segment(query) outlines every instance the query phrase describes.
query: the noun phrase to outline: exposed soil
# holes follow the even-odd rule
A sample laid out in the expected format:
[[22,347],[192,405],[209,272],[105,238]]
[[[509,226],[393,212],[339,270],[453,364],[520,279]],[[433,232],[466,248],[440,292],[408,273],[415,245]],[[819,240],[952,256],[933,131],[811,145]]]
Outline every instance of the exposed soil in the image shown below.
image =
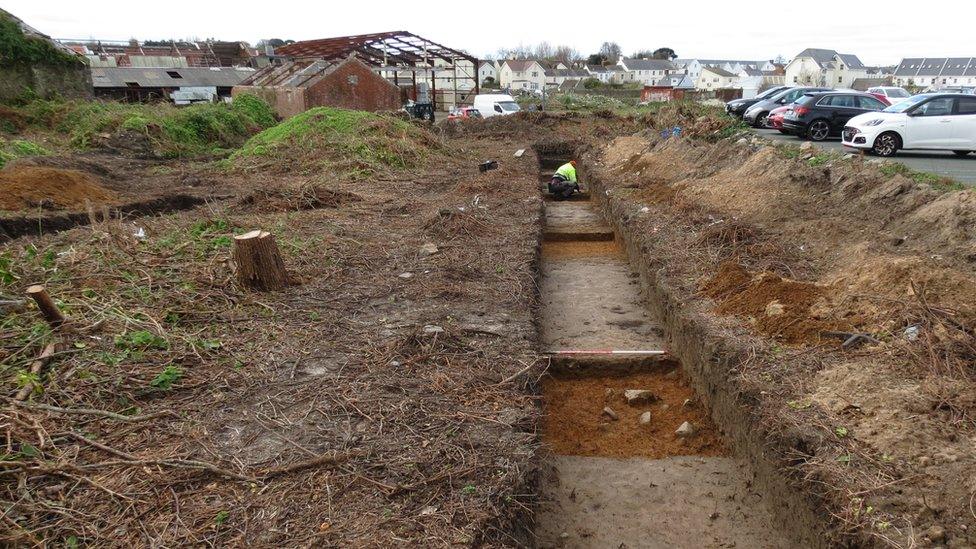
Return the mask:
[[[973,394],[976,358],[976,282],[973,190],[944,193],[900,176],[888,177],[861,159],[836,159],[815,167],[803,157],[789,161],[772,148],[724,141],[709,144],[681,139],[661,140],[637,136],[620,139],[587,159],[585,172],[632,255],[639,257],[643,278],[666,322],[669,349],[692,371],[695,390],[706,397],[718,425],[730,435],[735,450],[753,456],[757,466],[773,461],[756,480],[783,494],[794,519],[814,530],[821,517],[833,517],[826,533],[808,538],[809,544],[876,546],[965,546],[976,543],[976,518],[971,512],[973,454],[964,450],[976,436],[976,408],[964,394]],[[841,350],[841,340],[817,337],[824,330],[867,332],[879,341]]]
[[96,206],[112,203],[117,199],[116,195],[103,187],[95,177],[79,171],[24,166],[0,170],[0,210],[45,209],[79,209],[85,207],[86,203]]
[[240,199],[239,203],[242,209],[261,212],[277,212],[296,211],[321,208],[335,208],[347,203],[361,201],[360,197],[354,193],[330,189],[323,186],[305,184],[290,188],[282,187],[256,190]]
[[[561,455],[619,457],[642,457],[654,459],[683,455],[720,456],[729,453],[707,412],[697,400],[692,389],[680,379],[679,372],[672,368],[670,373],[665,370],[621,376],[553,377],[545,380],[542,387],[545,410],[543,440],[552,451]],[[628,405],[623,392],[629,389],[651,390],[657,399],[652,402],[635,405]],[[697,434],[687,438],[679,437],[674,431],[686,421],[696,426]],[[640,424],[640,416],[649,410],[652,419],[649,425]],[[620,419],[614,420],[602,412],[605,407],[610,407]]]
[[572,258],[594,257],[605,256],[611,256],[625,257],[625,252],[618,241],[611,240],[609,241],[544,241],[542,245],[542,254],[546,257],[553,260]]

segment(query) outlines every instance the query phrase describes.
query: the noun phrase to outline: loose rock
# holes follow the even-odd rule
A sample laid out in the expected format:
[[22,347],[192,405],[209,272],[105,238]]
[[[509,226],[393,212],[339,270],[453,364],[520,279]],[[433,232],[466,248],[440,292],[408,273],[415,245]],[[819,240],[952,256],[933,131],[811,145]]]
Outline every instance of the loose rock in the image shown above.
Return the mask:
[[603,410],[603,414],[607,416],[611,419],[615,421],[619,419],[619,417],[613,409],[609,407],[605,407]]
[[695,434],[696,431],[694,426],[689,422],[685,421],[675,432],[679,437],[689,437]]
[[925,535],[928,539],[934,543],[940,543],[944,541],[946,536],[945,531],[943,527],[939,525],[934,525],[927,529]]
[[640,415],[639,422],[642,425],[646,425],[650,424],[651,420],[651,412],[647,411]]
[[632,389],[624,390],[624,396],[628,404],[633,405],[643,403],[653,402],[660,399],[650,390]]
[[438,253],[439,249],[434,243],[429,242],[422,245],[419,250],[421,257],[426,257]]

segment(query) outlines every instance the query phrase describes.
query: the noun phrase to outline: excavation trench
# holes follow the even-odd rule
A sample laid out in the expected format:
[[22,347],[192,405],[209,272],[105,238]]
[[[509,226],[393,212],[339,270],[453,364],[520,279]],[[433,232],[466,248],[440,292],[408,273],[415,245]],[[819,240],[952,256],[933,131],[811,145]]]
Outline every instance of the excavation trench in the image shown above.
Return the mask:
[[[789,547],[793,545],[771,519],[768,498],[753,486],[753,469],[747,461],[732,455],[731,446],[712,420],[706,402],[699,398],[680,364],[665,351],[666,333],[642,297],[641,276],[632,269],[626,249],[586,192],[572,201],[547,201],[540,269],[540,307],[538,318],[540,346],[552,358],[549,372],[543,380],[545,464],[540,487],[543,503],[537,515],[535,535],[538,547]],[[540,183],[544,189],[549,175],[566,157],[540,150]]]

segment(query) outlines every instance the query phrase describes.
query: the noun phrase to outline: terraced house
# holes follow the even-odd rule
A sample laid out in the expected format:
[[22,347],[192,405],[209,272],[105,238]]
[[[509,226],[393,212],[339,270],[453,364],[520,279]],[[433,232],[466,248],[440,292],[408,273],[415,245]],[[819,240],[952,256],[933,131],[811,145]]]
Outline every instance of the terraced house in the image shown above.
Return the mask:
[[895,71],[894,80],[895,85],[904,86],[940,89],[945,87],[962,86],[976,86],[976,57],[968,58],[906,58],[901,61]]
[[850,87],[855,80],[861,78],[866,78],[871,74],[869,70],[855,54],[839,54],[836,50],[809,48],[799,53],[785,68],[785,85],[796,85],[825,86],[841,88]]
[[667,76],[676,71],[677,67],[671,62],[666,60],[652,59],[641,59],[623,58],[618,62],[618,66],[624,71],[624,82],[639,82],[645,85],[651,85],[657,82],[663,77]]

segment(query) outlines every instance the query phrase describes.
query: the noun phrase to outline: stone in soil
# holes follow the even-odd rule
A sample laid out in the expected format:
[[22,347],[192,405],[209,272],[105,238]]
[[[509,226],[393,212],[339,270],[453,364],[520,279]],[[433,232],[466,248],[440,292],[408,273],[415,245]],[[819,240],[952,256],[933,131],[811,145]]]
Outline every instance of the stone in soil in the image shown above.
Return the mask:
[[651,391],[643,389],[629,389],[624,391],[624,396],[628,404],[632,405],[653,402],[660,399]]
[[615,421],[619,419],[619,417],[615,411],[612,408],[608,407],[604,407],[602,411],[603,414],[607,416],[611,419]]
[[683,437],[689,437],[695,434],[696,431],[694,427],[691,423],[687,421],[681,424],[681,425],[675,432],[678,436]]
[[647,412],[642,413],[639,419],[640,424],[642,425],[646,425],[650,424],[651,420],[651,412],[647,411]]

